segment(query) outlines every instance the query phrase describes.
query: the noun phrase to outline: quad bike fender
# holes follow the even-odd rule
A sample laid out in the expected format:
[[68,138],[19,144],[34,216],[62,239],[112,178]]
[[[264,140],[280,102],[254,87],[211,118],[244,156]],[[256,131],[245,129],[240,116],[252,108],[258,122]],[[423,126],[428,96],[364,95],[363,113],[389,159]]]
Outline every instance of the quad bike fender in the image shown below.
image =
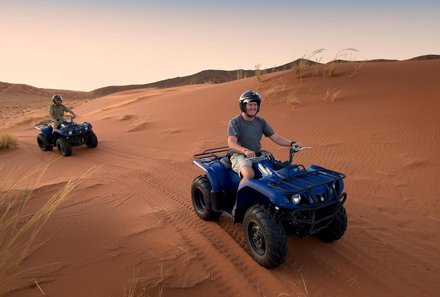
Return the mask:
[[247,209],[253,205],[276,205],[281,208],[285,207],[288,208],[290,204],[286,197],[280,193],[269,188],[262,183],[254,179],[250,179],[244,182],[242,186],[237,190],[236,204],[234,216],[234,222],[242,222],[245,213]]
[[52,125],[41,125],[34,127],[38,130],[39,130],[44,137],[48,138],[52,135],[53,129]]
[[208,178],[211,185],[212,192],[222,192],[237,188],[236,187],[236,184],[238,184],[238,175],[235,180],[233,175],[234,173],[228,170],[219,162],[215,161],[207,164],[198,160],[194,160],[194,164],[201,168],[207,175]]

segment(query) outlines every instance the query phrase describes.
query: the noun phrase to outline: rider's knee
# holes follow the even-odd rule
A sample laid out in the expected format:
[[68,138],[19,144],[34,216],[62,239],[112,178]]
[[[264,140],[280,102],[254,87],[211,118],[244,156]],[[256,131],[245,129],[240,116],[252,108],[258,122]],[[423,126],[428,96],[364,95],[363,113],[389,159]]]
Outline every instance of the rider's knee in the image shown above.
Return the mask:
[[244,166],[241,170],[241,172],[242,178],[246,180],[247,179],[253,178],[255,177],[255,173],[253,169],[251,168],[253,167],[248,166]]

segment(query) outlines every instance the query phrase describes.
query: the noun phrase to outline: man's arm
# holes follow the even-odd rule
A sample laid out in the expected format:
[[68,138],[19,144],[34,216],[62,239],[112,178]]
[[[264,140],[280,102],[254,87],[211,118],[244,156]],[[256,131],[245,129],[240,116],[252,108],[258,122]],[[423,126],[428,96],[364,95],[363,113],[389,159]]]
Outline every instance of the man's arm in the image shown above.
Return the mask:
[[238,144],[236,136],[228,136],[228,146],[233,152],[238,153],[244,154],[247,157],[254,157],[256,153]]
[[52,104],[49,108],[49,113],[51,120],[55,120],[54,121],[56,120],[55,113],[53,105]]
[[293,141],[286,138],[276,133],[273,134],[273,135],[269,137],[272,141],[279,145],[288,147],[293,145],[301,147],[304,145],[300,142]]
[[66,106],[64,106],[64,110],[65,112],[69,112],[71,115],[75,117],[76,116],[74,112]]
[[238,144],[236,136],[228,136],[228,146],[233,152],[238,153],[244,153],[246,149]]

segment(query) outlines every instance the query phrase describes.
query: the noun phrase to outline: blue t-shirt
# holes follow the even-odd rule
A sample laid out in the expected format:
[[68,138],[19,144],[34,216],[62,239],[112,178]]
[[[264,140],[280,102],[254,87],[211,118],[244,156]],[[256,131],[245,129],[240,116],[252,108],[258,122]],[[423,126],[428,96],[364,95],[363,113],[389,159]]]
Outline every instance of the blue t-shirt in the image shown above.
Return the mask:
[[228,130],[227,132],[228,136],[236,136],[238,144],[246,148],[255,152],[261,152],[261,144],[260,142],[263,134],[267,137],[271,137],[275,133],[271,126],[262,118],[255,116],[252,121],[248,121],[244,119],[241,115],[239,115],[230,120],[228,126]]

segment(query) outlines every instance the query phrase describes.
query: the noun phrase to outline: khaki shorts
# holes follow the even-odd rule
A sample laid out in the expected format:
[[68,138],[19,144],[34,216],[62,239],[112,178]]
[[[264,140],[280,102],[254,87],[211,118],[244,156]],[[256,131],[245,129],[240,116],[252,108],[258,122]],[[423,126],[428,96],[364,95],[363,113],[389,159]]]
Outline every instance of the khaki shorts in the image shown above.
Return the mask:
[[234,153],[230,158],[232,166],[233,171],[234,171],[241,177],[240,173],[242,168],[246,166],[252,167],[252,164],[266,158],[267,154],[264,152],[262,152],[262,156],[251,160],[247,159],[244,154],[240,154]]

